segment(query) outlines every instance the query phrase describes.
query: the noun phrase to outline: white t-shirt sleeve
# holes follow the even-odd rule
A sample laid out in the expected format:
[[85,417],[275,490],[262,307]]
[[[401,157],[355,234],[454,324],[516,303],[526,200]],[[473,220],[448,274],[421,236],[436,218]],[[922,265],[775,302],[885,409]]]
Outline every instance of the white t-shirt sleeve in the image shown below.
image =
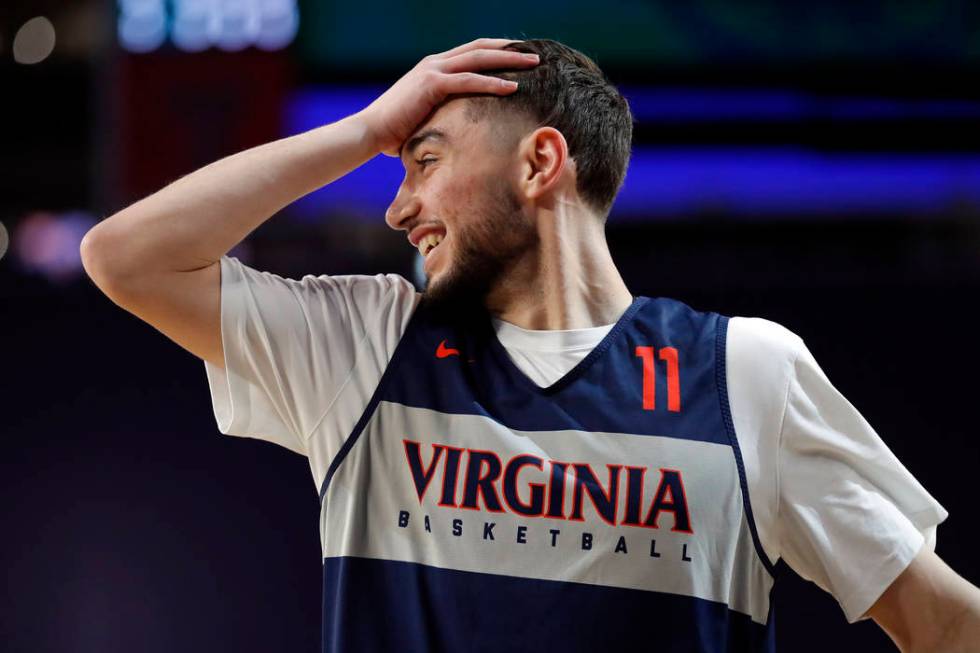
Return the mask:
[[780,555],[793,570],[835,596],[850,623],[863,619],[866,612],[925,545],[935,549],[935,527],[949,515],[901,463],[861,414],[830,382],[803,341],[799,339],[790,377],[779,438],[777,480],[778,490],[775,525]]
[[[360,342],[393,330],[399,334],[405,310],[390,310],[399,301],[409,307],[416,292],[409,282],[399,275],[306,275],[299,281],[252,269],[233,257],[221,256],[221,328],[225,369],[204,362],[217,424],[220,433],[267,440],[304,455],[309,455],[308,437],[336,398],[339,391],[355,367]],[[398,324],[385,324],[397,318]]]
[[756,524],[763,547],[772,562],[782,557],[795,572],[835,596],[850,624],[858,621],[907,566],[924,545],[935,549],[936,526],[948,517],[946,511],[909,472],[855,407],[833,386],[801,338],[778,323],[760,318],[736,318],[730,322],[729,378],[733,417],[742,451]]

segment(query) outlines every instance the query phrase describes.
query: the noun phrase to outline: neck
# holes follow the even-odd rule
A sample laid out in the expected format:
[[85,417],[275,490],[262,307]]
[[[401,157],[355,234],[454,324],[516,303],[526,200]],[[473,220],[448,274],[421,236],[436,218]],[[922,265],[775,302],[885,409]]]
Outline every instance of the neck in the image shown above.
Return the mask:
[[539,209],[538,222],[539,244],[515,263],[487,296],[486,305],[490,312],[503,320],[526,329],[555,330],[585,328],[615,323],[632,302],[633,298],[614,264],[606,242],[603,224],[593,216],[583,213],[579,204],[559,203],[554,208]]

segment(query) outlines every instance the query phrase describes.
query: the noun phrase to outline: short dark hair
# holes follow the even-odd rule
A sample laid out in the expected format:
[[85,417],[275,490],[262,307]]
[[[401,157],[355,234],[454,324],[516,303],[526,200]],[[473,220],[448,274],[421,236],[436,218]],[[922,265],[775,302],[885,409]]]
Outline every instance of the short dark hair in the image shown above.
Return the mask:
[[469,98],[465,115],[471,122],[479,122],[509,112],[524,113],[540,126],[550,126],[561,132],[568,143],[569,156],[575,160],[577,175],[576,188],[583,199],[605,221],[624,180],[630,157],[634,120],[627,101],[592,59],[571,47],[550,39],[532,39],[509,44],[503,49],[539,54],[539,64],[525,70],[485,71],[480,73],[518,81],[519,87],[515,92],[504,95],[482,95]]

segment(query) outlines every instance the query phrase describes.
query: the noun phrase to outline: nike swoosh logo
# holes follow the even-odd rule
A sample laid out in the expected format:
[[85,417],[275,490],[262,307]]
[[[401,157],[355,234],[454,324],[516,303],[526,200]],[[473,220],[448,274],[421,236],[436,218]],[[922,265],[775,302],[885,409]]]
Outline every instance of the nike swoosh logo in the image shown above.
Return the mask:
[[446,347],[446,340],[443,340],[439,345],[436,352],[436,358],[445,358],[454,355],[458,356],[460,353],[458,349]]

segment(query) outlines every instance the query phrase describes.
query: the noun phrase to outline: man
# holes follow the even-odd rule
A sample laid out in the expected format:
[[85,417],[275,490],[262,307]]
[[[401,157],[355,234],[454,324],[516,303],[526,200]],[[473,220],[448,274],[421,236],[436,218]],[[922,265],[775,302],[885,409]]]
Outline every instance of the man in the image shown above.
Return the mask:
[[[85,269],[107,296],[204,360],[221,432],[267,439],[307,456],[321,497],[321,541],[324,555],[323,642],[324,651],[603,650],[644,647],[675,651],[772,650],[772,567],[779,558],[835,596],[850,622],[871,616],[904,651],[969,651],[980,641],[980,592],[935,556],[935,530],[948,514],[905,469],[851,404],[835,390],[799,337],[773,321],[698,312],[675,299],[633,297],[612,262],[604,237],[604,221],[625,176],[633,123],[627,103],[589,58],[555,41],[481,39],[424,59],[367,108],[336,123],[232,155],[195,172],[102,222],[81,243]],[[422,295],[398,275],[305,276],[300,282],[254,271],[225,253],[288,203],[360,166],[379,152],[401,157],[407,173],[385,218],[423,254],[427,285]]]

